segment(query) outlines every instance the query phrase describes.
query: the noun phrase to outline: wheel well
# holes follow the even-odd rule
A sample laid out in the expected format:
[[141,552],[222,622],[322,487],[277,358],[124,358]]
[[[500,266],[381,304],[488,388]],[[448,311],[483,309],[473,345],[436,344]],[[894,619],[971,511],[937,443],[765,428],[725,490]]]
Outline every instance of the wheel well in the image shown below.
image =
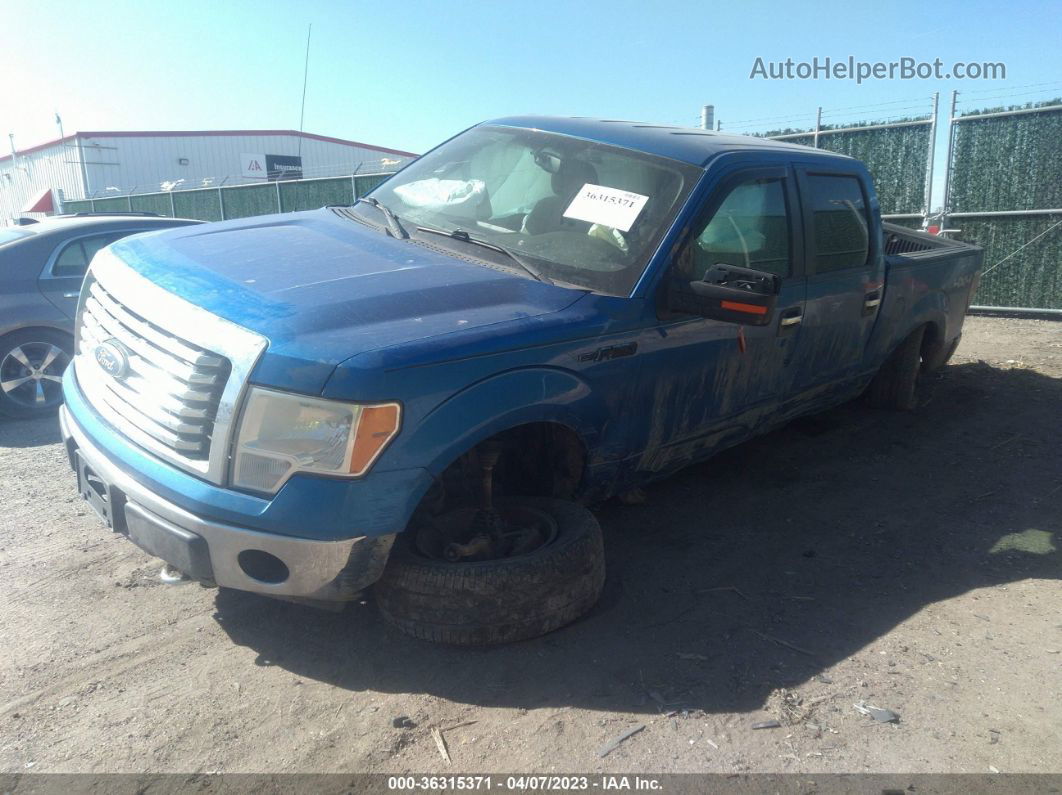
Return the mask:
[[941,360],[945,351],[945,347],[943,335],[941,328],[937,323],[932,321],[925,324],[925,329],[921,345],[921,358],[923,371],[930,372],[935,370],[942,364]]
[[10,337],[26,333],[41,332],[61,336],[68,342],[71,352],[73,349],[74,338],[71,333],[59,328],[48,326],[26,326],[10,330],[4,334],[0,334],[0,345],[4,344]]
[[536,422],[510,428],[484,440],[461,455],[444,470],[424,497],[418,510],[426,510],[434,514],[477,502],[483,476],[479,453],[486,446],[500,446],[501,453],[493,473],[493,491],[498,496],[540,496],[570,499],[577,497],[583,482],[586,459],[586,448],[578,434],[567,426],[552,422]]

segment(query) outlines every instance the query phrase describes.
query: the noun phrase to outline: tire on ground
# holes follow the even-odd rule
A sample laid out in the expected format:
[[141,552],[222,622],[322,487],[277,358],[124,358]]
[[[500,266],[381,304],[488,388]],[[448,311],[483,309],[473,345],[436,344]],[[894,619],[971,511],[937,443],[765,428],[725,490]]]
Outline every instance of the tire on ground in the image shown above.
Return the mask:
[[869,386],[867,392],[867,399],[870,405],[876,408],[885,408],[909,411],[917,407],[917,385],[921,367],[921,349],[926,326],[922,326],[911,333],[893,352],[883,364]]
[[602,533],[597,520],[584,506],[558,499],[526,497],[496,500],[499,507],[517,503],[549,513],[557,523],[558,532],[553,542],[529,554],[512,558],[477,562],[455,563],[427,558],[414,550],[408,532],[401,535],[395,543],[385,573],[375,587],[376,602],[384,619],[407,634],[427,641],[472,646],[504,643],[540,636],[572,622],[588,611],[599,598],[606,577]]

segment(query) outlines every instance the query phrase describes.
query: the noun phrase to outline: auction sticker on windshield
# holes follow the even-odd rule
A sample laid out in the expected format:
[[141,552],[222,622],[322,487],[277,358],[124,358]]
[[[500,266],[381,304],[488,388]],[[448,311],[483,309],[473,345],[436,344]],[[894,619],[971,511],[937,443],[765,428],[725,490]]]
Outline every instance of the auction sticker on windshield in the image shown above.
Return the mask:
[[565,217],[603,225],[625,232],[629,231],[647,201],[648,196],[613,188],[585,183],[562,215]]

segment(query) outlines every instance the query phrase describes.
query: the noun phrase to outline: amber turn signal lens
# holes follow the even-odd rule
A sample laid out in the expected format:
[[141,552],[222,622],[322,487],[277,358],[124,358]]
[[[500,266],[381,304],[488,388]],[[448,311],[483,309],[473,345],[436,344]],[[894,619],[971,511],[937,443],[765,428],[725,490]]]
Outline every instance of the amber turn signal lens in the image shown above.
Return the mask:
[[396,403],[376,406],[365,406],[361,411],[350,459],[350,472],[355,475],[364,474],[399,430],[400,418],[400,408]]

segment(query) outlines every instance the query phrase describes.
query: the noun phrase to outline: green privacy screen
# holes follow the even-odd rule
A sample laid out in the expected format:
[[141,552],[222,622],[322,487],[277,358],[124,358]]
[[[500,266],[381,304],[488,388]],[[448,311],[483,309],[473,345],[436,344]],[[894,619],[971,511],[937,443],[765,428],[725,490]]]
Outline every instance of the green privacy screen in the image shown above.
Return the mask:
[[279,212],[277,187],[275,183],[259,185],[241,186],[220,190],[223,219],[230,219],[269,214]]
[[[988,212],[1062,209],[1062,99],[1034,105],[977,110],[966,115],[1048,108],[1042,111],[955,121],[948,195],[949,212]],[[1062,213],[1045,213],[1014,216],[949,219],[949,227],[961,229],[956,237],[985,247],[985,271],[974,304],[988,306],[1062,309]]]
[[[1040,112],[955,122],[948,209],[955,212],[1050,209],[1062,208],[1062,100],[1055,100],[1056,108]],[[980,114],[1014,109],[996,108],[974,112]]]
[[980,287],[973,303],[980,306],[1062,309],[1062,224],[1036,241],[1029,243],[1062,219],[1057,216],[1026,216],[977,219],[962,218],[952,220],[948,226],[962,230],[955,237],[981,245],[985,250],[984,268]]
[[129,209],[129,201],[127,197],[115,197],[95,200],[94,205],[94,211],[99,212],[127,212]]
[[174,213],[177,218],[193,218],[205,221],[222,221],[221,198],[219,190],[191,190],[175,192],[172,195]]
[[[854,157],[864,162],[874,179],[882,214],[920,213],[924,210],[926,178],[931,127],[929,120],[904,120],[922,122],[907,126],[861,129],[873,126],[875,122],[864,122],[839,128],[824,126],[820,129],[818,148]],[[810,132],[806,135],[784,139],[788,143],[811,146],[815,138]],[[803,131],[795,130],[765,132],[763,138]],[[841,131],[830,132],[833,128]]]
[[130,197],[131,205],[132,210],[138,212],[149,212],[164,216],[173,216],[169,194],[145,194],[143,195],[135,195]]
[[330,180],[315,180],[311,182],[290,182],[280,183],[281,210],[285,212],[314,209],[329,205],[350,205],[353,200],[353,186],[351,177],[344,177]]
[[86,212],[148,212],[160,215],[215,221],[276,213],[315,209],[329,205],[349,205],[358,197],[365,195],[391,175],[389,173],[249,185],[206,188],[62,202],[65,213]]

